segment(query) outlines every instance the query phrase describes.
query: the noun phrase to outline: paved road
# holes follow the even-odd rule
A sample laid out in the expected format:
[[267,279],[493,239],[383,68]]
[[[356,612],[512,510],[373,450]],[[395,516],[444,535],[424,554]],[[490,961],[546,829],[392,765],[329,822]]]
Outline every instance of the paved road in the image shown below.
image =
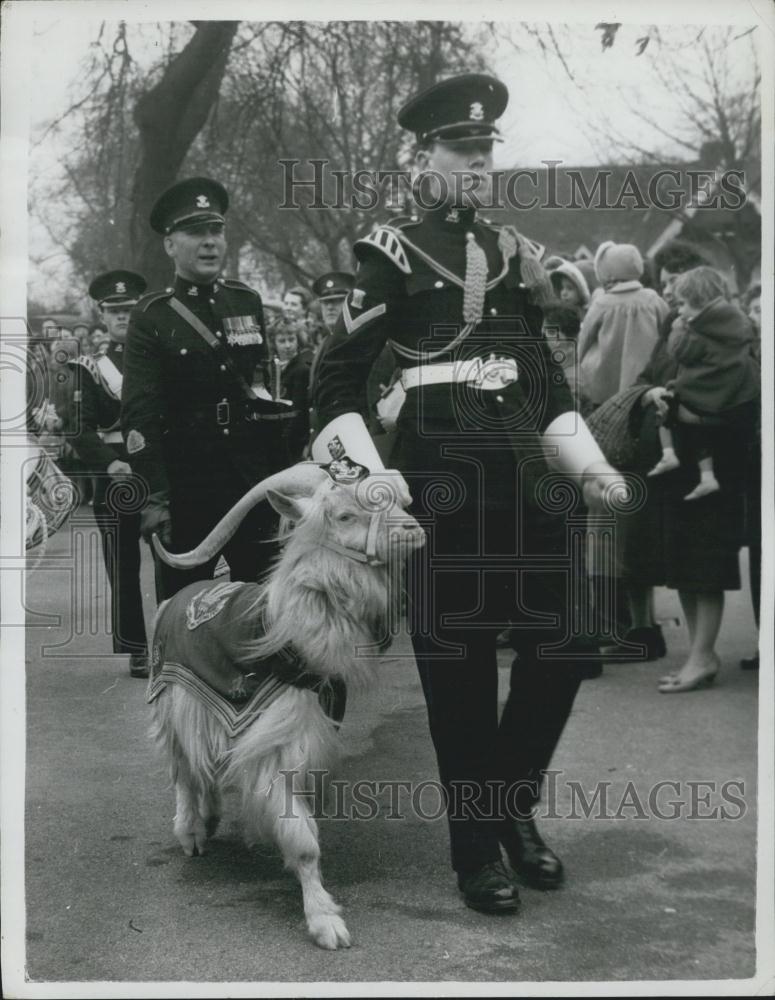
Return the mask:
[[[45,562],[28,577],[27,774],[26,855],[28,974],[31,980],[204,981],[563,981],[745,978],[754,974],[755,818],[757,675],[739,671],[737,661],[753,647],[753,624],[747,592],[730,595],[719,649],[725,664],[719,683],[710,690],[670,698],[656,693],[656,678],[686,653],[683,629],[666,626],[670,657],[657,664],[607,665],[603,677],[585,683],[557,755],[556,812],[566,816],[574,810],[570,780],[589,795],[597,783],[608,782],[607,818],[583,815],[576,797],[574,818],[543,820],[543,832],[567,863],[569,884],[557,893],[524,890],[520,916],[488,918],[461,906],[448,866],[445,824],[419,818],[405,793],[397,799],[401,819],[392,819],[388,794],[379,795],[379,814],[369,821],[323,820],[324,881],[343,906],[355,943],[349,951],[322,953],[305,936],[298,886],[272,851],[242,847],[232,799],[208,857],[186,860],[172,834],[173,797],[162,762],[148,739],[144,683],[129,678],[125,659],[110,657],[105,634],[90,634],[89,622],[105,616],[105,585],[87,508],[80,508],[73,529],[55,536]],[[346,722],[349,752],[341,778],[420,782],[436,775],[419,685],[405,639],[383,665],[380,689],[351,697]],[[689,819],[693,781],[717,783],[693,811],[726,807],[730,819]],[[659,781],[679,781],[679,788],[662,788],[657,805],[666,816],[674,799],[679,819],[659,819],[649,811],[648,792]],[[665,620],[679,614],[673,593],[658,592],[658,612]],[[148,614],[152,613],[150,565],[145,566]],[[426,795],[420,808],[432,813],[436,800]],[[88,572],[72,569],[76,550]]]

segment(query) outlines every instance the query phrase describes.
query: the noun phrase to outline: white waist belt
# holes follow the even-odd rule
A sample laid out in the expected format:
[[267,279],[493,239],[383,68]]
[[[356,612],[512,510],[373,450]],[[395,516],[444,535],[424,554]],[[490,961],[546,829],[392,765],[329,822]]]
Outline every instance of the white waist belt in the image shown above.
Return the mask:
[[114,431],[102,431],[98,432],[100,437],[104,443],[113,444],[119,444],[123,443],[123,439],[121,431],[116,430]]
[[518,377],[518,369],[515,359],[491,357],[487,359],[477,358],[465,361],[446,363],[430,364],[404,369],[400,381],[406,390],[417,387],[443,383],[475,383],[475,388],[485,390],[496,390],[516,381]]

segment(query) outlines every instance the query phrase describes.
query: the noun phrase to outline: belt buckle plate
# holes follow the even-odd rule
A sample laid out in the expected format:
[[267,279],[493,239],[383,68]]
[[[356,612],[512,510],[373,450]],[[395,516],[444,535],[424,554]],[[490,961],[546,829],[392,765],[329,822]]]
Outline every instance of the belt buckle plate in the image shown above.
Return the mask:
[[228,424],[230,421],[230,406],[228,400],[223,400],[216,405],[216,421],[218,426],[222,426]]
[[492,353],[489,358],[481,362],[475,377],[475,384],[478,389],[499,389],[516,381],[518,377],[518,371],[514,359],[503,357],[497,357]]

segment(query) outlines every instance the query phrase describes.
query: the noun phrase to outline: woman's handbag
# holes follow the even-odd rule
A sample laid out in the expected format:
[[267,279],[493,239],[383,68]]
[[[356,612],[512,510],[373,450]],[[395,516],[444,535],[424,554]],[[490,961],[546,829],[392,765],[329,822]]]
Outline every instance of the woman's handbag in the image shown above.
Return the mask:
[[636,385],[623,390],[611,397],[594,410],[586,419],[587,425],[600,446],[608,462],[618,470],[632,468],[636,462],[638,451],[637,422],[641,407],[641,398],[649,387],[642,385]]

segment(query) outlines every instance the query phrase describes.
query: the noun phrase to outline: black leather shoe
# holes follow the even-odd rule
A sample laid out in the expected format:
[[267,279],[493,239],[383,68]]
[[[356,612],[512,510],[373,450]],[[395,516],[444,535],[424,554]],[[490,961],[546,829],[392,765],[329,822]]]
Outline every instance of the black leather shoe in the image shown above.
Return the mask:
[[759,655],[758,653],[752,657],[741,659],[740,666],[742,670],[748,670],[759,671]]
[[130,675],[135,678],[149,678],[149,673],[148,658],[146,653],[135,653],[130,655],[129,666]]
[[[640,662],[655,660],[666,656],[667,650],[661,626],[657,625],[633,628],[626,633],[622,643],[613,645],[605,645],[601,647],[601,655],[610,662],[618,658],[622,661],[629,660]],[[632,649],[632,644],[646,646],[646,657],[637,655],[636,650]]]
[[481,912],[490,913],[505,913],[517,911],[520,904],[518,888],[502,861],[492,861],[470,872],[466,872],[458,874],[458,884],[466,906]]
[[531,887],[543,889],[553,889],[559,887],[564,879],[564,871],[562,863],[558,857],[543,841],[532,818],[510,820],[505,831],[500,838],[513,870]]

